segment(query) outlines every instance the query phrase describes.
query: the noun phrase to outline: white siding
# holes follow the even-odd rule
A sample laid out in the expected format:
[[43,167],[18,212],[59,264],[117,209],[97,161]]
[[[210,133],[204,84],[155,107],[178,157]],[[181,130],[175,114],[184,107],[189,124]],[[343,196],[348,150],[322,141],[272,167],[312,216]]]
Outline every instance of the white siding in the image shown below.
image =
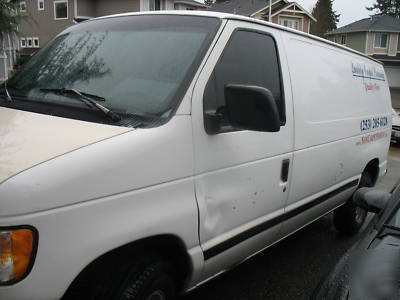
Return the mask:
[[400,67],[398,66],[384,66],[385,70],[388,80],[389,86],[392,88],[400,88]]
[[399,35],[396,33],[391,33],[390,35],[390,39],[388,55],[391,56],[396,56],[397,54],[398,39]]
[[164,0],[166,1],[165,6],[166,10],[173,10],[174,8],[174,1],[170,0]]

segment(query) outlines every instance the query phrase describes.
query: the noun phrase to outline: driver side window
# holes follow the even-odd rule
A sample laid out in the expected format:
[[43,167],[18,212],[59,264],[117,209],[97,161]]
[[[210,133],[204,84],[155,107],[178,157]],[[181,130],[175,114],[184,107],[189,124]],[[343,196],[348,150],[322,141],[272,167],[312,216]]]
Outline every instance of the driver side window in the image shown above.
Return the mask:
[[[219,60],[207,84],[204,96],[203,104],[204,112],[218,112],[225,107],[225,102],[224,89],[227,84],[239,84],[263,87],[269,89],[272,93],[277,103],[280,115],[282,125],[285,124],[284,96],[282,91],[281,76],[277,50],[275,41],[270,35],[258,32],[241,29],[234,32]],[[231,127],[227,119],[223,118],[221,122],[222,131],[234,131],[235,129]]]

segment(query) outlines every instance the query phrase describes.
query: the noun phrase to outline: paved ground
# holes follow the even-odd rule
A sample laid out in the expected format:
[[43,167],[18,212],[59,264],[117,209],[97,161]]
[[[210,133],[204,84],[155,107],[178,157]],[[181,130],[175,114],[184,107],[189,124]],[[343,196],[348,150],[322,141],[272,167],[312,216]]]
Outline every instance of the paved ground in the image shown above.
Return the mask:
[[392,145],[389,152],[389,161],[388,172],[386,176],[379,182],[378,182],[377,186],[381,189],[389,191],[396,184],[400,178],[400,144],[396,144],[398,145]]
[[[353,244],[357,237],[347,238],[340,236],[333,230],[329,217],[311,225],[246,262],[235,269],[206,284],[185,297],[183,300],[212,300],[216,299],[227,300],[259,300],[264,299],[295,300],[308,299],[316,285],[333,266],[342,254]],[[390,152],[389,171],[382,181],[378,183],[379,189],[390,190],[400,177],[400,147],[392,147]]]

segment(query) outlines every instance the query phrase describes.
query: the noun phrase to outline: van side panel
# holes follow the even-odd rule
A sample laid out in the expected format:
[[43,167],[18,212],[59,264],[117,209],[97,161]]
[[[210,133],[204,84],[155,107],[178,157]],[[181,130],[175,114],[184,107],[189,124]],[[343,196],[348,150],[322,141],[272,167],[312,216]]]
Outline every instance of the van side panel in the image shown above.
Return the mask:
[[[295,146],[292,179],[289,199],[285,210],[288,214],[300,205],[304,205],[322,195],[327,194],[358,179],[369,161],[378,158],[381,165],[385,166],[390,139],[391,125],[391,110],[390,95],[387,81],[382,65],[361,56],[336,47],[289,33],[282,33],[288,60],[292,85],[295,116]],[[343,192],[331,202],[322,209],[307,210],[301,215],[286,224],[284,232],[289,233],[344,202],[348,198],[349,192]],[[355,190],[356,185],[348,190]]]
[[[375,79],[369,79],[370,74],[366,74],[363,79],[359,68],[366,70],[376,70],[376,73],[384,74],[383,66],[371,60],[322,43],[286,33],[283,34],[287,51],[290,72],[294,97],[296,138],[295,143],[295,150],[298,150],[335,141],[354,136],[361,136],[360,124],[362,120],[371,117],[389,117],[391,105],[389,88],[385,75],[382,80],[377,74]],[[389,123],[384,128],[390,128]]]

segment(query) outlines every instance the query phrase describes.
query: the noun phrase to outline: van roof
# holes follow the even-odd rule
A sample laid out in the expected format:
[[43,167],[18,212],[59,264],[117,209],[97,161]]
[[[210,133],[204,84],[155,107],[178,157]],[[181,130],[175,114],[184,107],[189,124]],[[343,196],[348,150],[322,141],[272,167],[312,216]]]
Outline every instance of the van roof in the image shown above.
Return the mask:
[[353,53],[362,56],[380,64],[383,63],[365,54],[350,48],[319,37],[286,27],[280,25],[265,21],[253,18],[232,14],[216,12],[208,11],[196,11],[190,10],[186,11],[172,10],[166,10],[162,11],[157,11],[135,12],[117,14],[99,17],[87,21],[103,19],[108,18],[128,16],[143,15],[184,15],[209,17],[213,17],[221,19],[232,20],[237,20],[264,25],[265,26],[289,32],[312,39]]

